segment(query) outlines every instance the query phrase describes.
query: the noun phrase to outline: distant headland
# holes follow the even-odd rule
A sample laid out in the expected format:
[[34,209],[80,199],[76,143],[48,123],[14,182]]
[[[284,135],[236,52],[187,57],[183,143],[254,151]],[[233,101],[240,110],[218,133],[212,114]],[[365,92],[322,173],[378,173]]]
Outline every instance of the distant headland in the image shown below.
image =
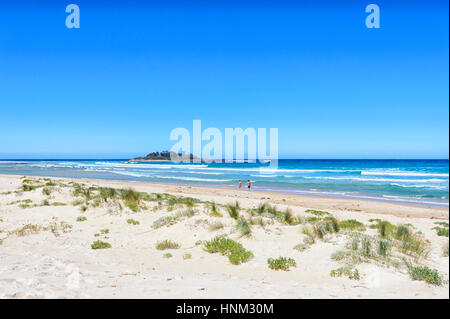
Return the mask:
[[201,159],[197,157],[192,154],[179,153],[166,151],[161,151],[163,152],[153,152],[148,154],[144,157],[137,157],[130,160],[133,161],[171,161],[172,158],[181,158],[184,160],[188,160],[188,159],[192,161],[195,160],[199,160]]

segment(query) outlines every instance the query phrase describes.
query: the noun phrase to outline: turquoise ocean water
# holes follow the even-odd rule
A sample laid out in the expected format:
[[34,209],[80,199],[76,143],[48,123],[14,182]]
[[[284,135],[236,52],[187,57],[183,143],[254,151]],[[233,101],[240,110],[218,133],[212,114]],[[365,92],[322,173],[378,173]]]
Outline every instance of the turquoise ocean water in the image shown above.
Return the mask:
[[242,180],[244,186],[247,180],[251,180],[255,190],[261,190],[285,192],[316,196],[338,197],[388,201],[449,207],[449,160],[279,160],[277,170],[266,170],[267,164],[233,163],[202,163],[178,164],[167,162],[142,162],[136,163],[125,160],[25,160],[26,163],[18,164],[0,163],[0,174],[7,174],[83,178],[89,178],[186,184],[201,185],[211,185],[223,187],[236,187],[238,181]]

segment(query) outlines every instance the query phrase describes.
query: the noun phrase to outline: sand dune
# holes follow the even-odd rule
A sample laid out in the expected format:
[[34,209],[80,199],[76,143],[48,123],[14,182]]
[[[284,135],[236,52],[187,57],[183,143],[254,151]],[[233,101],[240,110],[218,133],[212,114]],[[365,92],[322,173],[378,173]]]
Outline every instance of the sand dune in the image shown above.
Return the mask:
[[[405,265],[396,266],[373,260],[351,265],[360,275],[360,279],[351,279],[346,276],[332,277],[329,272],[348,265],[331,257],[336,251],[347,251],[352,231],[341,228],[339,232],[326,234],[323,239],[315,238],[315,243],[309,243],[302,229],[315,226],[313,217],[325,218],[306,212],[307,209],[326,210],[339,221],[354,219],[366,225],[365,235],[378,241],[378,231],[369,227],[377,219],[385,220],[395,225],[410,224],[411,231],[429,241],[429,255],[425,258],[405,257],[417,266],[426,266],[437,270],[445,282],[449,279],[449,258],[443,255],[443,247],[448,246],[448,237],[438,235],[435,229],[438,221],[448,222],[448,209],[399,205],[387,203],[312,197],[273,193],[129,182],[28,177],[28,182],[19,176],[0,176],[0,298],[449,298],[448,282],[438,286],[412,279]],[[73,194],[77,186],[73,182],[87,184],[79,189],[87,190],[89,186],[131,188],[140,192],[188,196],[204,201],[193,205],[169,205],[165,199],[141,200],[135,207],[124,201],[107,199],[102,201],[97,196],[97,190],[92,190],[91,199],[82,194]],[[253,257],[239,265],[233,265],[225,255],[205,252],[204,243],[219,235],[224,235],[242,244],[245,249],[252,252]],[[225,207],[219,205],[218,210],[224,217],[211,216],[208,201],[226,205],[238,200],[240,204],[240,215],[248,221],[262,220],[265,226],[251,225],[251,234],[243,237],[236,228],[236,220],[230,217]],[[300,221],[291,225],[267,213],[251,216],[251,210],[264,202],[275,205],[280,212],[290,210],[294,219]],[[267,259],[280,256],[292,258],[297,264],[286,272],[269,269]],[[156,242],[168,239],[179,244],[180,248],[161,251],[155,248]],[[92,249],[91,245],[98,240],[111,244],[111,249]],[[159,228],[153,227],[164,217],[171,216],[172,222]],[[293,248],[299,244],[306,246],[305,250],[299,251]],[[212,225],[222,224],[223,228],[212,230]],[[194,212],[191,216],[184,213],[190,209]],[[391,254],[401,256],[393,248]],[[23,184],[31,186],[24,189]]]

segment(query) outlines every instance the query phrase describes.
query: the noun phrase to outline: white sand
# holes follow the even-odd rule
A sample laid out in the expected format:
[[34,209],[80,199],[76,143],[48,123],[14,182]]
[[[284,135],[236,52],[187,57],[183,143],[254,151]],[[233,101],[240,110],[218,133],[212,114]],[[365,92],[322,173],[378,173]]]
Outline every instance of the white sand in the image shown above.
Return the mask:
[[[73,206],[72,187],[49,187],[52,191],[50,197],[43,195],[41,188],[28,192],[14,192],[21,187],[21,177],[0,175],[0,237],[3,241],[0,245],[0,298],[449,298],[448,284],[438,287],[419,281],[413,281],[405,270],[370,263],[357,265],[362,279],[352,280],[344,277],[332,278],[329,272],[343,265],[329,258],[333,252],[343,249],[348,239],[344,234],[332,235],[328,241],[318,241],[307,250],[300,252],[292,248],[303,241],[302,225],[290,226],[276,222],[265,227],[252,226],[252,237],[240,237],[234,230],[235,221],[222,209],[224,217],[210,217],[201,206],[196,207],[198,214],[168,227],[152,229],[153,222],[162,216],[174,215],[178,210],[168,212],[163,209],[155,212],[150,209],[135,213],[128,209],[121,211],[113,203],[81,212],[80,206]],[[381,218],[396,224],[412,223],[431,243],[431,254],[422,264],[438,270],[447,281],[449,277],[449,258],[442,255],[442,247],[448,244],[448,237],[439,237],[433,229],[437,220],[448,220],[448,209],[413,207],[383,203],[314,198],[292,195],[142,183],[82,180],[87,184],[116,187],[132,187],[139,191],[177,194],[228,204],[238,198],[242,208],[251,208],[263,201],[275,204],[281,209],[291,208],[294,214],[304,216],[306,208],[325,209],[339,219],[356,219],[368,224],[370,218]],[[245,248],[253,252],[254,258],[240,265],[232,265],[224,255],[206,253],[197,241],[210,239],[219,234],[226,234],[242,243]],[[52,223],[64,222],[72,226],[71,232],[64,233],[59,229],[60,236],[56,237],[50,230],[42,230],[35,234],[20,236],[10,233],[29,223],[45,227]],[[268,269],[267,258],[281,256],[292,257],[298,265],[286,272]],[[181,243],[181,248],[169,251],[174,257],[163,258],[165,252],[155,249],[155,242],[168,239]],[[90,246],[97,238],[113,245],[110,249],[93,250]],[[38,207],[22,208],[10,202],[29,199]],[[40,206],[44,199],[69,204],[66,206]],[[219,231],[209,231],[209,225],[219,221],[227,226]],[[126,222],[129,217],[139,221],[140,225],[131,225]],[[102,229],[109,229],[109,234],[94,237]],[[87,217],[86,221],[76,222],[78,215]],[[183,260],[185,253],[193,254],[191,259]],[[52,180],[66,183],[71,180],[52,178]],[[374,230],[368,230],[367,234],[375,234]]]

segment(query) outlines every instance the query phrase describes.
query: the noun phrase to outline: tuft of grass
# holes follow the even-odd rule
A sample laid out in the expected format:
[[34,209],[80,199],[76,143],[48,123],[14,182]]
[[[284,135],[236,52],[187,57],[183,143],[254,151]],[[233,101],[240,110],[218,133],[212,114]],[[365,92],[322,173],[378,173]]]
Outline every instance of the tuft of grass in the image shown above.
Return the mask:
[[369,228],[378,230],[378,233],[381,238],[391,238],[396,236],[397,230],[398,227],[385,220],[376,219],[372,219],[369,221],[374,223],[369,226]]
[[269,268],[275,270],[281,270],[288,271],[290,267],[296,267],[296,263],[294,259],[285,257],[280,257],[276,259],[270,258],[267,260]]
[[251,234],[251,229],[247,221],[243,219],[239,219],[237,222],[237,223],[236,227],[239,232],[241,236],[242,237],[246,236],[250,236]]
[[253,253],[247,250],[239,243],[231,239],[227,238],[223,236],[217,236],[211,240],[204,242],[204,250],[210,253],[221,253],[222,255],[226,255],[231,263],[237,265],[247,261],[252,257],[253,257]]
[[42,189],[43,196],[44,195],[49,196],[51,194],[51,190],[50,189],[45,187],[45,188]]
[[57,186],[57,184],[53,182],[49,181],[46,183],[45,182],[45,186],[54,187],[52,186]]
[[132,219],[128,219],[127,222],[129,224],[135,225],[139,225],[140,223],[139,221]]
[[107,187],[102,187],[100,188],[99,189],[99,197],[105,202],[106,202],[110,199],[113,200],[118,197],[119,193],[116,189]]
[[302,252],[309,248],[309,245],[305,244],[306,243],[302,243],[300,244],[299,244],[293,247],[293,249],[298,250],[296,251]]
[[362,248],[362,252],[365,257],[370,257],[372,254],[372,250],[371,252],[372,245],[371,241],[369,237],[363,237],[361,243]]
[[109,229],[102,229],[100,230],[101,234],[108,234],[109,233]]
[[213,201],[214,202],[209,203],[209,212],[211,216],[216,217],[223,217],[223,216],[219,211],[217,204]]
[[378,242],[378,249],[377,251],[380,256],[387,256],[389,249],[390,245],[388,240],[383,239]]
[[78,222],[82,222],[87,220],[87,217],[83,216],[78,216],[76,220]]
[[180,244],[177,243],[169,240],[163,240],[165,241],[160,241],[156,243],[155,247],[159,250],[176,249],[180,248]]
[[50,205],[55,206],[66,206],[67,204],[66,203],[58,202],[54,202]]
[[130,204],[133,204],[137,206],[140,202],[142,198],[142,197],[141,193],[130,188],[128,189],[123,189],[118,191],[120,198],[124,201],[127,206]]
[[279,212],[277,216],[279,221],[280,221],[285,224],[290,225],[296,225],[300,224],[300,222],[297,218],[293,216],[292,211],[288,208],[283,212]]
[[26,192],[35,190],[35,189],[39,187],[37,186],[27,184],[23,184],[22,186],[22,190]]
[[192,258],[192,254],[188,253],[187,253],[183,255],[183,260],[191,259]]
[[28,224],[13,232],[18,236],[25,236],[31,234],[38,234],[41,229],[42,228],[38,225]]
[[387,221],[380,221],[378,225],[378,230],[380,237],[385,238],[390,238],[397,228],[396,226]]
[[322,216],[329,215],[331,214],[325,211],[316,210],[312,209],[308,209],[304,212],[318,216]]
[[315,224],[313,227],[313,232],[316,238],[323,239],[327,233],[326,228],[321,224]]
[[404,225],[399,225],[401,226],[398,226],[396,231],[395,238],[399,240],[406,240],[411,236],[411,232],[408,226]]
[[226,208],[228,212],[230,217],[237,220],[239,217],[239,213],[240,209],[238,201],[237,203],[236,201],[235,205],[227,205]]
[[331,270],[330,275],[330,276],[335,277],[340,277],[344,276],[344,275],[350,279],[358,280],[360,279],[360,275],[358,269],[355,268],[353,271],[349,266],[345,267],[341,267],[337,269],[333,270]]
[[311,244],[315,243],[315,236],[312,229],[308,226],[304,226],[302,229],[302,233],[307,236],[307,241],[310,245]]
[[170,253],[166,253],[162,256],[165,258],[171,258],[174,256]]
[[109,244],[109,243],[98,240],[92,243],[94,244],[91,244],[91,248],[94,249],[102,249],[111,248],[111,244]]
[[197,212],[193,209],[191,208],[186,210],[170,216],[164,216],[160,218],[153,222],[152,227],[156,229],[165,226],[170,226],[176,223],[180,220],[184,218],[189,218],[195,215],[196,213]]
[[418,234],[412,234],[404,239],[400,242],[399,247],[400,251],[405,254],[410,255],[416,258],[416,259],[429,257],[428,256],[430,252],[429,247],[430,246],[429,242],[425,241],[423,237]]
[[329,227],[329,232],[333,232],[337,233],[341,230],[340,229],[339,223],[335,217],[326,217],[324,220],[327,226],[328,229]]
[[139,208],[137,204],[133,203],[128,203],[127,206],[131,211],[136,212],[140,209]]
[[262,217],[258,217],[256,218],[250,218],[249,223],[251,225],[257,225],[263,227],[267,226],[266,225],[266,224],[263,218]]
[[209,228],[210,231],[216,231],[220,229],[223,229],[224,227],[224,226],[221,222],[217,222],[215,223],[210,225]]
[[256,211],[256,213],[260,215],[264,213],[265,212],[267,208],[267,204],[264,202],[262,203],[261,203],[257,206]]
[[351,220],[345,220],[338,223],[340,224],[338,224],[340,228],[345,229],[359,231],[365,231],[365,227],[364,224],[354,219],[349,219]]
[[443,280],[438,271],[434,269],[431,269],[427,267],[417,267],[409,265],[408,266],[408,270],[410,275],[413,280],[417,280],[424,281],[430,284],[434,285],[439,286],[443,284]]
[[78,206],[84,203],[84,201],[80,199],[78,199],[76,200],[71,203],[73,207],[74,206]]

